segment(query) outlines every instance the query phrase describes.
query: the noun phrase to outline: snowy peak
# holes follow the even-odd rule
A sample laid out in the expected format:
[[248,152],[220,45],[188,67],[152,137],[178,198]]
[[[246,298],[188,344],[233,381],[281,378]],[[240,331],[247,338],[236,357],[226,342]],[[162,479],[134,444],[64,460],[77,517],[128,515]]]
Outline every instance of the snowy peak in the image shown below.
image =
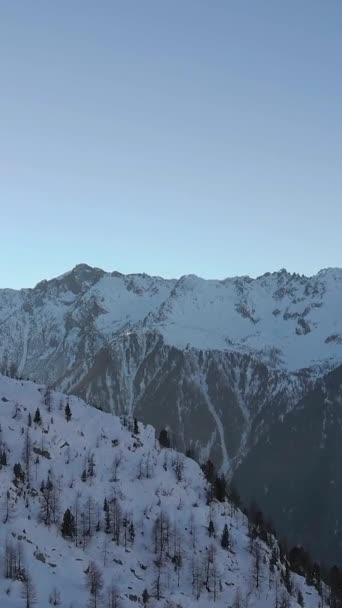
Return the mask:
[[[229,278],[222,280],[205,280],[193,275],[168,280],[143,274],[124,275],[118,272],[108,272],[82,264],[60,277],[39,283],[35,288],[18,291],[0,289],[0,358],[16,363],[22,372],[32,377],[33,369],[48,356],[59,357],[63,349],[72,361],[77,360],[80,347],[88,337],[93,350],[119,339],[123,333],[137,334],[155,332],[170,346],[182,350],[191,348],[202,351],[238,352],[256,357],[267,365],[293,371],[305,368],[332,368],[342,361],[342,271],[338,269],[326,269],[311,277],[291,274],[284,270],[252,279],[246,276]],[[35,373],[33,377],[47,380],[46,376]]]

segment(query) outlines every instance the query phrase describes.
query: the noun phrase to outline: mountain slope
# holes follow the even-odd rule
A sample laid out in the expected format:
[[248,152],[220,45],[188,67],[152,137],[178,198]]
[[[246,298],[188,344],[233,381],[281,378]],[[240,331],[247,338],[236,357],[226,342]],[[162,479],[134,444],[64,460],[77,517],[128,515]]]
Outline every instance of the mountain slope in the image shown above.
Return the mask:
[[282,513],[277,519],[278,532],[287,536],[294,542],[302,543],[322,559],[329,563],[342,563],[342,479],[341,472],[342,450],[342,365],[317,382],[315,387],[289,412],[271,425],[266,436],[256,443],[235,473],[235,480],[245,501],[256,500],[267,513]]
[[[183,277],[177,281],[142,275],[123,275],[81,265],[65,275],[39,284],[32,290],[0,290],[0,354],[3,370],[12,365],[21,375],[97,402],[105,410],[118,413],[136,408],[142,420],[158,426],[168,411],[172,430],[180,439],[180,447],[185,449],[193,442],[228,470],[234,460],[238,460],[248,442],[253,419],[264,405],[272,404],[284,390],[286,399],[291,405],[299,393],[311,388],[316,373],[342,362],[342,323],[338,312],[342,302],[342,270],[323,271],[311,279],[282,272],[252,280],[247,277],[217,281],[205,281],[193,276]],[[192,433],[193,416],[189,426],[187,418],[195,402],[199,423]],[[253,381],[252,392],[263,392],[261,400],[250,398],[250,377]],[[232,420],[234,428],[228,433],[227,420]],[[312,365],[310,372],[303,372],[300,368]]]
[[[302,400],[306,400],[308,421],[315,410],[309,407],[317,381],[342,363],[342,271],[338,269],[325,270],[310,278],[281,271],[254,279],[241,277],[217,281],[205,281],[191,275],[173,281],[146,275],[121,275],[80,264],[69,273],[21,291],[0,290],[0,359],[3,369],[48,385],[69,394],[75,394],[108,412],[135,415],[146,424],[153,424],[158,432],[166,426],[176,447],[184,451],[190,449],[201,462],[210,457],[222,471],[235,478],[245,487],[256,485],[255,495],[269,509],[277,528],[290,533],[288,516],[272,501],[265,503],[263,469],[254,465],[252,456],[265,448],[269,458],[273,460],[269,445],[276,454],[277,443],[271,439],[282,419],[291,420],[291,413]],[[326,443],[321,450],[322,464],[317,469],[317,475],[306,480],[307,495],[315,494],[330,476]],[[324,504],[307,531],[319,555],[324,545],[315,532],[325,533],[324,521],[329,519],[330,507]],[[307,507],[299,501],[301,490],[297,483],[293,490],[294,501],[298,499],[298,509],[293,507],[292,529],[300,532]],[[281,424],[283,454],[292,449],[291,425]],[[338,527],[331,537],[331,557],[337,555],[342,539],[342,532]],[[284,478],[284,493],[294,483],[295,477]],[[305,436],[298,446],[298,458],[304,462],[301,446],[306,444]],[[322,415],[320,433],[325,430]],[[275,457],[274,462],[282,466],[279,458]],[[303,420],[303,435],[307,429]]]
[[[270,536],[273,549],[257,538],[251,541],[245,516],[227,502],[207,504],[207,484],[197,463],[168,449],[161,449],[155,438],[154,428],[132,424],[127,417],[125,427],[119,419],[87,406],[77,398],[47,391],[45,387],[0,377],[1,460],[0,479],[0,497],[3,523],[0,528],[0,545],[3,551],[0,584],[1,607],[10,608],[28,605],[22,595],[27,589],[26,579],[29,575],[37,595],[37,608],[41,608],[61,594],[62,605],[69,607],[100,606],[100,590],[107,607],[119,606],[123,608],[141,604],[144,589],[149,593],[148,606],[191,607],[217,606],[274,607],[277,595],[279,606],[298,606],[297,600],[302,593],[307,608],[326,605],[314,587],[308,587],[302,577],[291,574],[292,596],[285,590],[286,571],[278,556],[272,567],[272,555],[277,554],[277,546]],[[61,535],[61,523],[67,508],[77,518],[72,537]],[[103,575],[104,585],[91,594],[85,582],[95,570],[93,563]],[[226,523],[231,548],[223,549],[219,540]],[[66,419],[66,405],[70,407],[70,421]],[[210,536],[210,520],[214,527]]]

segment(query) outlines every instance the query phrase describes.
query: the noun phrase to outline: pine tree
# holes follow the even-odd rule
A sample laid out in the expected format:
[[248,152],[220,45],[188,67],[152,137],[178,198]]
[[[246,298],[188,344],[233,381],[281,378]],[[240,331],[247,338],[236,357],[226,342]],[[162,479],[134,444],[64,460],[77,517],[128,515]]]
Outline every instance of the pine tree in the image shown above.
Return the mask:
[[65,417],[68,423],[71,419],[72,415],[71,409],[69,403],[68,401],[65,407]]
[[297,603],[302,607],[304,607],[304,598],[302,593],[301,590],[298,590],[297,597]]
[[143,605],[146,606],[149,600],[149,594],[147,590],[148,589],[144,589],[142,596]]
[[133,431],[135,435],[138,435],[139,433],[139,427],[138,422],[136,418],[134,418],[134,431]]
[[32,417],[30,412],[28,415],[28,426],[31,427],[32,425]]
[[41,425],[42,421],[40,411],[38,407],[35,412],[34,418],[33,420],[35,424]]
[[214,494],[216,499],[221,502],[224,502],[225,499],[227,494],[226,480],[224,476],[222,474],[220,477],[216,477],[214,484]]
[[87,473],[85,468],[82,473],[81,478],[82,482],[86,482],[87,480]]
[[222,535],[221,540],[221,545],[223,549],[228,550],[230,549],[230,540],[228,528],[227,524],[225,524]]
[[68,537],[73,538],[75,533],[75,522],[74,517],[71,512],[70,509],[67,509],[64,514],[61,529],[62,534],[64,537]]
[[16,481],[20,481],[24,482],[25,480],[25,474],[22,468],[20,463],[16,463],[14,466],[13,470],[15,478]]
[[166,429],[162,429],[160,432],[159,437],[159,442],[161,447],[166,448],[170,448],[170,441],[168,433]]
[[210,518],[208,529],[209,537],[211,537],[215,534],[215,530],[214,525],[212,520]]

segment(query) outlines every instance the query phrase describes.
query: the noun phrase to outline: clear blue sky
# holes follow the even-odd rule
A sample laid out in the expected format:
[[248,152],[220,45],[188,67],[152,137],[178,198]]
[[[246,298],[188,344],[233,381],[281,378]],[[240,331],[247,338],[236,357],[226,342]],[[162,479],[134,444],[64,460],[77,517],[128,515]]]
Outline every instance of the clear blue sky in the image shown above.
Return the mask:
[[81,262],[123,272],[143,271],[170,277],[190,273],[217,278],[240,274],[256,275],[281,268],[311,274],[325,266],[342,266],[342,2],[331,0],[212,0],[71,0],[2,0],[0,4],[0,171],[1,240],[0,287],[33,286],[38,280],[59,274]]

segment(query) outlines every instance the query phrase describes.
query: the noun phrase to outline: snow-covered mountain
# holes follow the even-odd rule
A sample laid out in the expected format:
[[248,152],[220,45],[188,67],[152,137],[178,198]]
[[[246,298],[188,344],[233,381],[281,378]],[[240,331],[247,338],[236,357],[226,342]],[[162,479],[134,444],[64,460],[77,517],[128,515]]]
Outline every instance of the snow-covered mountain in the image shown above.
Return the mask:
[[[311,377],[342,362],[342,319],[339,312],[342,305],[342,270],[326,270],[311,278],[281,272],[265,275],[255,280],[245,277],[209,282],[190,275],[177,280],[167,280],[146,275],[123,275],[81,265],[61,277],[39,283],[34,289],[0,290],[0,356],[4,368],[14,364],[21,376],[40,381],[95,402],[106,410],[118,413],[135,409],[142,420],[159,426],[160,418],[174,430],[183,449],[195,444],[229,469],[238,461],[249,439],[249,432],[259,411],[270,402],[284,399],[291,404],[305,387],[312,387]],[[201,421],[193,428],[193,407]],[[232,428],[227,437],[227,417]]]
[[[78,265],[70,272],[50,281],[42,281],[34,289],[0,290],[0,321],[2,325],[2,350],[17,361],[21,372],[34,370],[32,349],[42,347],[45,361],[56,360],[63,346],[72,350],[84,332],[83,323],[90,323],[99,343],[132,332],[158,331],[167,345],[182,349],[215,350],[253,354],[272,366],[295,370],[316,365],[332,365],[342,360],[342,322],[340,316],[342,301],[342,269],[327,269],[310,278],[282,271],[272,274],[268,273],[256,279],[240,277],[223,280],[204,280],[192,275],[183,276],[178,280],[167,280],[146,275],[123,275],[117,272],[109,273],[84,265]],[[12,350],[4,341],[6,333],[16,339]]]
[[326,607],[329,589],[320,583],[315,565],[306,573],[311,587],[302,576],[290,572],[274,538],[263,526],[259,514],[249,524],[244,514],[229,501],[208,500],[209,486],[199,466],[192,460],[170,449],[161,448],[152,427],[143,425],[126,417],[120,419],[88,406],[79,399],[50,391],[45,387],[0,376],[0,501],[1,507],[0,546],[1,550],[0,601],[1,608],[44,608],[49,605],[60,605],[66,608],[129,608],[134,606],[187,608],[208,606],[246,608]]
[[[250,479],[257,484],[259,500],[269,511],[277,526],[283,527],[289,519],[283,510],[276,509],[268,499],[261,469],[255,467],[254,455],[270,442],[279,421],[287,420],[305,398],[309,404],[319,381],[342,362],[342,269],[327,269],[310,278],[282,271],[253,279],[241,277],[217,281],[207,281],[191,275],[173,281],[146,275],[126,275],[81,265],[55,279],[39,283],[34,289],[0,290],[0,359],[4,371],[40,382],[69,394],[75,394],[111,413],[135,415],[146,424],[152,424],[159,430],[167,426],[173,437],[173,445],[184,451],[191,450],[199,461],[211,458],[221,470],[240,480],[247,499]],[[330,523],[322,511],[319,519],[307,533],[315,541],[314,528],[324,535]],[[342,531],[331,539],[332,555],[339,555],[342,538]],[[284,424],[285,446],[291,450],[291,426]],[[294,529],[300,529],[304,507],[301,503]],[[328,465],[318,470],[322,480],[330,477]],[[316,549],[321,551],[322,543],[317,539]],[[325,433],[324,424],[320,430],[322,438]],[[312,475],[312,487],[317,478]]]

